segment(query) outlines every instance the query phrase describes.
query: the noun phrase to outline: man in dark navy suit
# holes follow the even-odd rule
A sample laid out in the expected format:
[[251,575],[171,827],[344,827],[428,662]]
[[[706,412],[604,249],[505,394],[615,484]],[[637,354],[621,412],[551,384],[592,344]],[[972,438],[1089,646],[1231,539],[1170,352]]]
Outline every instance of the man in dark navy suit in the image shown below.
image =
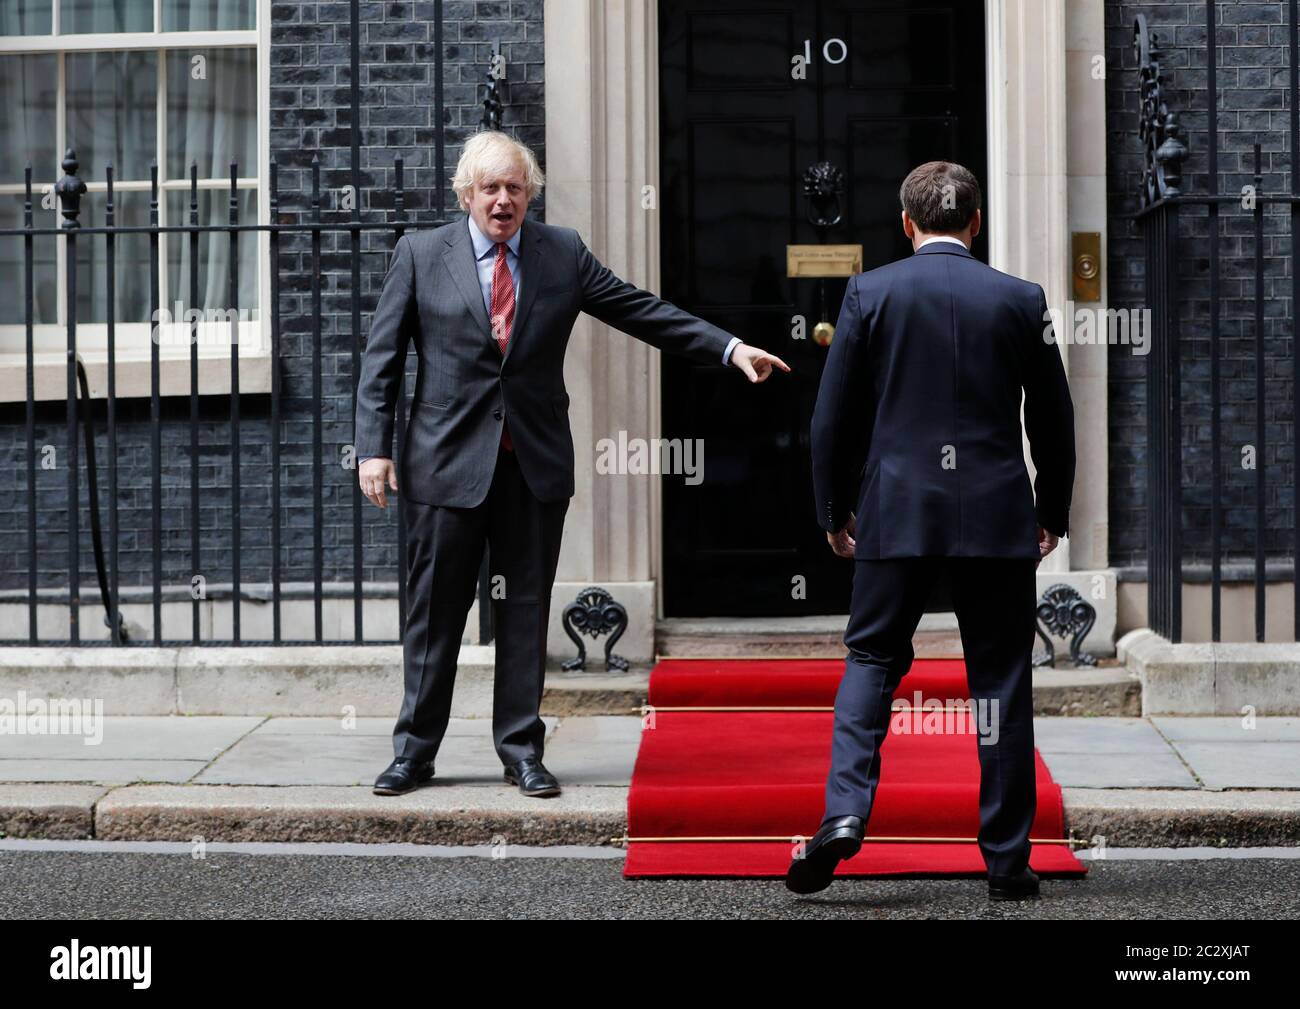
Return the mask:
[[[837,555],[855,558],[851,613],[844,640],[849,652],[837,697],[824,823],[786,875],[789,889],[806,894],[828,886],[837,863],[859,851],[874,800],[894,691],[914,660],[912,638],[936,579],[947,569],[960,630],[972,699],[994,713],[997,733],[977,746],[981,769],[979,843],[995,900],[1037,896],[1039,881],[1029,866],[1029,833],[1036,811],[1031,664],[1038,564],[1068,532],[1075,463],[1072,401],[1041,286],[1002,273],[975,259],[968,249],[981,224],[979,181],[953,162],[930,162],[913,170],[901,186],[902,224],[914,255],[849,279],[812,419],[812,464],[818,519]],[[1032,490],[1024,461],[1020,417],[1022,392],[1024,424],[1036,473]]]

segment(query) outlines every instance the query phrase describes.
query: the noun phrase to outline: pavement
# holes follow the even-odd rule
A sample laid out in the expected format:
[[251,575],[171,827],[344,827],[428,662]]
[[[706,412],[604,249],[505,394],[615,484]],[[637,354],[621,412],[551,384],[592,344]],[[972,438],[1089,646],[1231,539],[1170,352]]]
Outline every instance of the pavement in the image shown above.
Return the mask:
[[[610,845],[626,832],[626,799],[643,723],[638,715],[548,715],[545,762],[564,787],[559,798],[528,798],[503,782],[487,718],[454,718],[436,762],[436,778],[430,785],[398,798],[374,796],[369,786],[391,758],[391,718],[184,716],[103,716],[100,732],[86,735],[0,733],[0,837],[21,838],[231,842],[336,842],[477,845]],[[1300,718],[1174,717],[1041,717],[1034,720],[1037,746],[1064,794],[1067,830],[1110,847],[1300,846]]]

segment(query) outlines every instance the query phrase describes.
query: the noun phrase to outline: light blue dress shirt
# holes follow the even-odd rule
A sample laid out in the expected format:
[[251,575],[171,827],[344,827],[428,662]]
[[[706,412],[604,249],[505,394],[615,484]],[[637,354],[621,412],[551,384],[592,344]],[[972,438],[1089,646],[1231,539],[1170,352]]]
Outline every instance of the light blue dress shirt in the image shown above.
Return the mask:
[[[496,256],[496,243],[481,232],[471,216],[466,216],[474,249],[479,282],[485,307],[491,317],[492,283]],[[505,243],[508,249],[506,260],[515,287],[515,305],[519,305],[520,275],[520,257],[521,229],[516,230],[513,236]]]

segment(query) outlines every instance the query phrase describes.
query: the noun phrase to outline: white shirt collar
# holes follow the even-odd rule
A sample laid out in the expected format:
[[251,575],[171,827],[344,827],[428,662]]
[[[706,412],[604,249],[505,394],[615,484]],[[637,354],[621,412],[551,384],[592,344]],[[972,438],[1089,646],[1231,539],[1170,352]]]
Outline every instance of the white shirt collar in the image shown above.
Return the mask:
[[961,240],[951,236],[930,236],[922,241],[917,247],[917,251],[927,245],[936,242],[950,242],[966,248],[966,245]]
[[[482,259],[487,253],[494,250],[496,243],[479,230],[472,216],[467,213],[466,218],[474,248],[476,260]],[[522,225],[506,243],[508,247],[515,256],[519,256]]]

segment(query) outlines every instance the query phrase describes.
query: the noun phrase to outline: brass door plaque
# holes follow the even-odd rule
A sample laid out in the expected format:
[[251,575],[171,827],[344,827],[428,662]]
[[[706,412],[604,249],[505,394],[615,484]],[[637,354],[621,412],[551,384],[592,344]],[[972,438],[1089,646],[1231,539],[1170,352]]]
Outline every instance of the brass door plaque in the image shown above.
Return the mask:
[[787,277],[792,278],[849,277],[862,272],[862,245],[793,245],[787,245]]

